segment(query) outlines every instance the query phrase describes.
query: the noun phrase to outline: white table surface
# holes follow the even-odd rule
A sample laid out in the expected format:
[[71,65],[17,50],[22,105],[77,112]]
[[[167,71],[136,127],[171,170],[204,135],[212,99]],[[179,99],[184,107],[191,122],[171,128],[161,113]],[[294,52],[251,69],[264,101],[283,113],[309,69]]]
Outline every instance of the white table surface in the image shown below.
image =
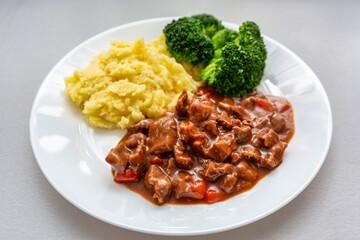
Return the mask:
[[170,239],[170,237],[151,235],[134,232],[113,226],[96,219],[79,210],[58,194],[47,181],[38,167],[31,148],[29,137],[29,119],[31,106],[38,88],[50,69],[70,50],[83,41],[96,34],[112,27],[126,23],[143,19],[167,16],[189,15],[205,12],[214,14],[219,18],[230,22],[239,23],[246,20],[253,20],[259,24],[263,33],[279,41],[296,53],[312,68],[322,82],[331,102],[334,124],[332,144],[324,165],[314,180],[297,198],[275,213],[253,224],[226,232],[202,236],[182,237],[184,239],[360,239],[360,159],[358,151],[360,143],[360,101],[358,97],[360,90],[360,1],[175,1],[85,1],[12,1],[0,0],[0,161],[0,239]]

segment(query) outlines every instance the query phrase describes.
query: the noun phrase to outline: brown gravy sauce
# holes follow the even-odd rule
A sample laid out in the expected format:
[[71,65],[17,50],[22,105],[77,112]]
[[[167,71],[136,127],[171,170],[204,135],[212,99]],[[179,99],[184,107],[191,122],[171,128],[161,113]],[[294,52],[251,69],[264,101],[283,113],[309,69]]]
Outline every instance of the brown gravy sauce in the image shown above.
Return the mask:
[[[148,152],[151,145],[149,130],[141,130],[148,137],[146,141],[145,158],[148,164],[141,172],[137,181],[129,182],[122,182],[127,188],[137,193],[152,203],[159,204],[158,200],[154,198],[154,189],[145,184],[145,174],[150,165],[155,165],[161,169],[172,183],[170,192],[164,201],[170,204],[206,204],[210,202],[207,196],[201,199],[189,197],[174,197],[174,181],[180,171],[186,171],[192,175],[195,181],[200,180],[206,182],[206,191],[215,190],[217,194],[217,200],[214,202],[222,201],[249,190],[253,187],[263,178],[276,168],[282,163],[284,151],[291,139],[295,130],[293,112],[292,106],[285,98],[263,94],[262,92],[256,90],[243,98],[235,98],[224,97],[218,94],[211,87],[201,87],[193,97],[188,100],[195,98],[200,100],[209,101],[216,106],[216,114],[220,115],[225,109],[219,106],[220,103],[230,106],[241,106],[249,116],[245,117],[239,117],[235,114],[231,115],[231,111],[225,111],[231,119],[240,119],[242,123],[237,122],[241,127],[251,126],[251,138],[246,141],[238,141],[231,154],[227,156],[225,160],[215,160],[208,156],[202,156],[191,149],[192,143],[188,143],[184,140],[185,147],[193,161],[193,165],[187,169],[180,167],[174,163],[174,151],[158,154]],[[226,174],[219,177],[212,181],[204,180],[204,169],[208,161],[214,161],[217,166],[224,166],[221,164],[229,163],[238,174],[238,179],[231,191],[225,190],[223,178]],[[207,140],[205,150],[209,151],[212,146],[219,140],[219,137],[210,136],[200,125],[204,124],[191,123],[189,119],[191,104],[188,108],[188,116],[179,116],[177,111],[171,111],[167,112],[162,116],[170,116],[176,121],[178,138],[181,139],[181,134],[179,129],[182,122],[189,125],[194,124],[194,126],[204,132]],[[251,171],[256,171],[256,177],[250,180],[242,178],[239,170],[237,172],[238,160],[233,164],[233,152],[239,152],[241,156],[239,162],[246,162]],[[109,158],[111,151],[106,159],[112,166],[112,172],[115,180],[116,173],[124,172],[124,168],[114,160]],[[129,139],[133,132],[128,132],[111,152],[122,151],[119,146]],[[219,136],[226,133],[230,133],[236,135],[234,129],[226,129],[219,125],[220,120],[215,120],[218,122]],[[260,152],[260,160],[245,152],[243,148],[250,148]],[[272,138],[267,139],[267,137],[276,132],[274,139],[278,139],[275,145],[271,145]],[[161,163],[152,164],[151,160],[157,157],[161,157]],[[125,148],[129,153],[133,154],[135,148]],[[134,171],[138,171],[139,167],[133,166]],[[270,143],[269,147],[263,146]],[[280,150],[275,149],[277,146]]]

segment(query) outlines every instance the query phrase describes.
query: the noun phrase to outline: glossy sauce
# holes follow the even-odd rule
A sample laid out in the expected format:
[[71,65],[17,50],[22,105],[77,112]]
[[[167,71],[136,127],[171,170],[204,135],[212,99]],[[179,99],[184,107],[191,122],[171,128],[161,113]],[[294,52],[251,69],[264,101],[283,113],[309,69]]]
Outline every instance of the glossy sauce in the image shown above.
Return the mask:
[[[122,162],[118,164],[110,155],[120,155],[121,160],[131,155],[122,155],[118,152],[128,151],[129,154],[134,154],[135,148],[124,147],[125,143],[134,132],[130,131],[122,138],[117,147],[112,150],[106,160],[113,166],[112,171],[115,181],[124,185],[131,190],[139,194],[152,203],[159,204],[159,200],[154,198],[156,191],[154,186],[145,181],[145,174],[152,165],[156,165],[164,174],[163,178],[169,179],[172,184],[171,190],[160,203],[179,204],[201,204],[222,201],[248,190],[255,186],[257,182],[274,170],[282,163],[284,150],[294,134],[293,110],[291,104],[284,98],[264,94],[259,91],[255,91],[244,98],[225,98],[217,94],[209,87],[201,87],[193,97],[189,98],[186,116],[179,116],[179,112],[175,111],[166,112],[163,116],[155,120],[166,117],[170,117],[176,121],[176,141],[181,141],[185,147],[183,153],[190,155],[192,162],[191,167],[181,167],[175,159],[174,146],[168,152],[156,153],[148,153],[152,142],[148,128],[137,132],[145,136],[141,144],[145,144],[143,151],[143,163],[136,165]],[[196,99],[210,106],[215,105],[217,111],[211,115],[217,122],[218,135],[214,136],[205,130],[204,123],[211,120],[211,117],[199,123],[191,122],[191,103]],[[178,189],[180,185],[173,185],[179,177],[179,172],[191,174],[193,183],[205,183],[206,194],[201,198],[203,191],[189,194]],[[205,139],[202,143],[203,153],[194,150],[194,140],[186,140],[186,136],[181,131],[181,126],[194,126],[200,132],[204,133]],[[206,176],[206,170],[210,161],[214,162],[217,168],[232,166],[229,172],[221,175],[212,181],[205,180],[213,175]],[[213,146],[227,135],[232,136],[229,141],[232,147],[230,155],[219,154]],[[236,125],[243,128],[251,125],[251,139],[238,141],[235,129]],[[119,173],[123,174],[125,168],[131,168],[135,173],[134,181],[124,181],[116,177]],[[232,127],[224,127],[219,116],[223,111],[231,121]],[[243,116],[231,110],[229,106],[240,106],[245,112]],[[256,178],[244,177],[239,167],[247,173],[256,171]],[[232,174],[237,177],[236,184],[230,181],[231,185],[225,180],[226,176]],[[260,157],[253,157],[253,153],[245,152],[247,148],[260,153]],[[215,198],[210,199],[211,190],[216,192]],[[180,192],[180,196],[176,195],[174,191]],[[170,137],[168,142],[174,141]],[[266,148],[265,144],[271,146]],[[236,160],[238,155],[240,160]]]

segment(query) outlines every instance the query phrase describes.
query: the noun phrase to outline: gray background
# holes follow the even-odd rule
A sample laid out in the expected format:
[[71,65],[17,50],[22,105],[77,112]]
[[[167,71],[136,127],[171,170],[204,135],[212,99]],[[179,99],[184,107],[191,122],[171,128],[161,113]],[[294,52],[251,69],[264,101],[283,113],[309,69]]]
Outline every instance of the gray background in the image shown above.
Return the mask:
[[317,74],[328,94],[332,106],[334,125],[332,142],[328,156],[319,173],[310,185],[294,200],[282,209],[260,221],[238,229],[210,235],[184,238],[193,239],[359,239],[360,229],[360,174],[360,161],[358,152],[360,128],[360,100],[357,96],[360,90],[360,29],[360,1],[208,1],[48,1],[8,1],[0,0],[0,143],[0,239],[169,239],[169,237],[149,235],[130,231],[109,225],[86,214],[72,205],[57,193],[46,180],[39,168],[31,150],[28,125],[31,106],[37,90],[47,73],[67,52],[86,39],[109,28],[130,22],[148,18],[183,15],[205,12],[211,13],[224,20],[240,24],[243,20],[253,20],[259,24],[263,33],[279,41],[299,55]]

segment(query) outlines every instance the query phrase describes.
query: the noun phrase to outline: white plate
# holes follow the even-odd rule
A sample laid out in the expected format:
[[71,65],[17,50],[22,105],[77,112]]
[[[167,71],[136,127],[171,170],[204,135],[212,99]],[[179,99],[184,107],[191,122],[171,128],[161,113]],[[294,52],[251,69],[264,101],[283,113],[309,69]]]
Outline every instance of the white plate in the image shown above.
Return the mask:
[[[72,75],[74,70],[84,68],[95,54],[102,50],[109,48],[111,39],[135,40],[137,36],[144,36],[146,42],[158,37],[164,26],[174,18],[162,18],[141,21],[113,28],[97,35],[81,44],[66,55],[51,71],[42,84],[34,101],[30,121],[30,136],[34,154],[43,173],[55,189],[70,202],[87,213],[106,222],[128,229],[155,234],[174,235],[192,235],[219,232],[248,224],[264,217],[279,209],[297,196],[308,185],[318,172],[326,156],[330,144],[332,129],[332,117],[328,98],[319,80],[307,65],[298,57],[284,46],[269,37],[264,36],[268,51],[268,57],[265,78],[269,79],[294,106],[296,132],[286,151],[283,164],[260,182],[251,190],[226,201],[210,205],[166,205],[159,208],[123,186],[113,182],[109,165],[103,160],[111,148],[115,146],[125,132],[121,130],[105,130],[92,127],[85,122],[80,110],[65,94],[64,77]],[[224,22],[224,26],[238,30],[238,25]],[[266,88],[267,84],[263,84],[266,93],[272,93],[271,88]]]

